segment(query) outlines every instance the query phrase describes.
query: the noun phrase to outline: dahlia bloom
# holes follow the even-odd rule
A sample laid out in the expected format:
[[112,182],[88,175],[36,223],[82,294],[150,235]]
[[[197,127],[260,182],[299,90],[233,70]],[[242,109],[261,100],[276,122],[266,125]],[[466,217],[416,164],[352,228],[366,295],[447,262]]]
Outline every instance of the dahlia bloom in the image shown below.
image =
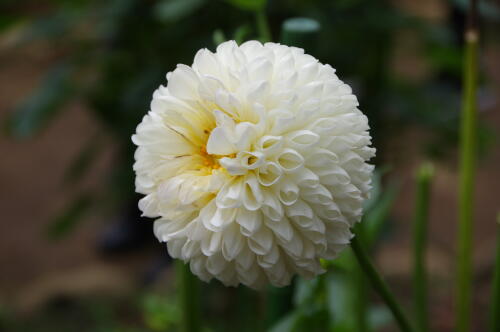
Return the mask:
[[195,55],[193,66],[180,65],[167,75],[168,86],[161,86],[154,92],[150,112],[144,117],[132,139],[138,147],[135,155],[136,191],[146,196],[138,202],[144,216],[155,218],[154,233],[160,241],[166,242],[170,255],[189,263],[192,272],[206,282],[215,277],[226,285],[236,286],[240,283],[255,288],[270,283],[276,286],[287,286],[295,273],[309,279],[323,272],[319,258],[332,259],[349,244],[352,235],[350,228],[361,218],[363,201],[369,196],[373,166],[366,163],[374,155],[366,116],[357,108],[358,102],[348,85],[339,80],[331,66],[322,64],[301,49],[273,43],[247,42],[239,46],[232,40],[218,46],[215,54],[204,48]]

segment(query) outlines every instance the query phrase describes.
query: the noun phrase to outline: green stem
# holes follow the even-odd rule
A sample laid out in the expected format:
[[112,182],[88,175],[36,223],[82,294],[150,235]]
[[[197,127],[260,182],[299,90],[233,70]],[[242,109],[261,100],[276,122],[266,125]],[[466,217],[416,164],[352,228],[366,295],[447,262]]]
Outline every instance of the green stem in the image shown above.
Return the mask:
[[373,287],[383,300],[391,311],[401,331],[406,332],[411,332],[413,330],[409,322],[402,309],[395,299],[393,295],[381,277],[377,272],[361,245],[357,237],[354,237],[351,242],[351,246],[359,264],[372,284]]
[[367,288],[366,279],[363,271],[360,266],[356,266],[354,273],[355,290],[356,294],[355,299],[355,303],[356,327],[356,331],[361,332],[365,332],[369,331],[369,327],[367,317],[368,312],[367,307]]
[[181,318],[180,331],[185,332],[197,332],[201,330],[199,294],[199,282],[195,276],[191,272],[188,264],[184,264],[181,260],[177,260],[175,265],[180,298]]
[[[496,260],[494,269],[495,269],[494,273],[492,289],[492,297],[491,310],[490,314],[491,320],[490,331],[495,332],[500,331],[500,270],[500,225],[497,225],[498,231],[497,239]],[[499,223],[500,221],[500,213],[498,216]]]
[[459,191],[458,257],[457,268],[456,309],[456,327],[459,332],[469,331],[470,327],[471,297],[472,269],[472,261],[471,252],[472,246],[473,202],[476,147],[476,127],[477,99],[476,93],[477,87],[477,67],[478,33],[475,27],[475,1],[471,0],[468,18],[468,25],[465,35],[464,89],[463,90],[463,106],[461,122],[460,143],[460,168]]
[[272,39],[267,19],[267,15],[265,13],[264,9],[260,9],[262,10],[256,11],[256,23],[260,41],[263,42],[268,42]]
[[[365,274],[361,266],[352,259],[352,266],[355,297],[354,298],[354,306],[353,310],[356,316],[356,331],[361,332],[365,332],[369,331],[368,319],[368,309],[367,296],[368,292]],[[366,225],[362,222],[357,225],[356,230],[356,237],[362,242],[366,244],[366,236],[365,227]],[[371,247],[370,245],[367,246]]]
[[414,258],[413,280],[414,288],[414,306],[417,330],[422,331],[429,331],[428,316],[427,280],[425,264],[425,257],[427,241],[428,212],[429,208],[430,192],[430,184],[433,174],[433,168],[431,164],[425,163],[419,169],[417,175],[417,184],[416,205],[415,209],[413,250]]

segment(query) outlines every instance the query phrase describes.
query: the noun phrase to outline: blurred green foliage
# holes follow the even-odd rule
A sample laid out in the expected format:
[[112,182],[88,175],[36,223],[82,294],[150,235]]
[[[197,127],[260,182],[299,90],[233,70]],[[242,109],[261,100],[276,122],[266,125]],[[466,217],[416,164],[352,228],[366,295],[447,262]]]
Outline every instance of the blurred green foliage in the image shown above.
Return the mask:
[[167,297],[162,295],[150,294],[146,294],[142,301],[142,308],[144,320],[148,328],[149,328],[153,331],[169,331],[178,328],[180,313],[180,309],[175,297]]

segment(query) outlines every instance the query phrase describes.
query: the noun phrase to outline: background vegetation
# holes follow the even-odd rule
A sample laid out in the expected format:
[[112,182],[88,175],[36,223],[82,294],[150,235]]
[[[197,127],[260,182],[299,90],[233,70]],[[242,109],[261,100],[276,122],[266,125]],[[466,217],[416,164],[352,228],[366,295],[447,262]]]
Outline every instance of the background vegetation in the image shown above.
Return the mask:
[[[411,161],[412,173],[423,159],[448,167],[455,162],[459,137],[465,1],[427,1],[417,6],[403,2],[356,0],[325,1],[321,0],[233,0],[221,1],[196,0],[24,1],[4,0],[0,6],[0,32],[3,42],[2,66],[8,66],[17,49],[46,50],[47,44],[56,54],[36,88],[6,110],[3,120],[6,138],[10,140],[35,140],[77,102],[97,125],[62,175],[62,189],[72,194],[45,224],[42,238],[49,243],[70,240],[91,215],[101,214],[103,222],[119,211],[119,225],[128,225],[136,235],[151,232],[151,224],[140,230],[129,225],[130,221],[139,223],[132,169],[134,147],[129,139],[148,108],[153,90],[165,81],[165,74],[179,63],[191,64],[196,50],[205,47],[212,49],[221,41],[231,39],[241,42],[251,39],[279,41],[304,48],[322,62],[331,64],[352,87],[369,119],[377,151],[374,195],[366,205],[365,217],[357,232],[367,250],[372,254],[397,234],[398,224],[391,215],[398,197],[415,188],[404,185],[398,177],[398,150],[393,143],[410,131],[416,134],[403,142],[418,156]],[[215,282],[201,285],[202,324],[205,331],[379,331],[393,330],[395,325],[391,313],[370,288],[366,277],[349,250],[333,262],[327,262],[329,273],[308,282],[297,278],[292,286],[280,289],[271,288],[261,293],[244,288],[228,289]],[[121,294],[92,292],[70,296],[61,291],[27,314],[0,298],[0,328],[10,331],[174,331],[181,329],[182,313],[168,258],[163,258],[138,282]],[[411,274],[395,285],[411,318],[416,317],[422,331],[429,325],[440,332],[450,329],[447,313],[439,315],[434,307],[427,309],[426,289],[436,286],[425,281],[425,257],[428,214],[434,168],[427,163],[411,181],[418,189],[416,208],[402,223],[415,227],[416,256],[404,258],[416,264],[415,285],[422,295],[415,303],[418,309],[414,315]],[[479,8],[483,46],[498,47],[500,8],[492,1],[482,1]],[[498,123],[485,121],[480,115],[477,135],[479,160],[487,160],[496,150]],[[479,110],[490,110],[498,104],[496,82],[479,62]],[[114,152],[112,164],[99,178],[100,186],[74,191],[90,174],[110,145]],[[475,331],[483,331],[486,326],[484,314],[474,318]],[[489,254],[486,282],[489,286],[493,270],[493,254]],[[140,252],[143,258],[165,249],[157,247]],[[426,319],[428,310],[445,322]],[[495,233],[495,220],[488,220],[489,231]],[[14,249],[5,247],[0,255],[8,255]],[[134,238],[129,247],[144,239]],[[292,21],[299,16],[310,21]],[[106,250],[108,241],[98,248]],[[493,195],[496,187],[486,193]],[[435,9],[442,14],[433,16]]]

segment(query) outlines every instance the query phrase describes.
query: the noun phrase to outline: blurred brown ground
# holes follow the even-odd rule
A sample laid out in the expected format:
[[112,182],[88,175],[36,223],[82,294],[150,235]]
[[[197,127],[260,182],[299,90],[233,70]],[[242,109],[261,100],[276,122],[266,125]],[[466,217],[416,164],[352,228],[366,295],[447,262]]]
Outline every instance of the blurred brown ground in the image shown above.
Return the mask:
[[[115,147],[110,137],[105,137],[102,142],[104,149],[84,180],[71,189],[64,185],[63,178],[67,167],[76,158],[87,141],[98,131],[103,131],[98,122],[76,100],[39,135],[29,140],[17,140],[3,136],[0,140],[0,150],[4,156],[0,162],[0,305],[4,303],[14,304],[20,311],[31,311],[55,295],[66,294],[83,294],[102,291],[119,292],[131,288],[138,277],[137,271],[144,268],[148,261],[142,252],[106,260],[98,254],[96,247],[97,236],[109,225],[109,220],[100,213],[91,213],[79,224],[71,235],[60,240],[50,241],[47,236],[47,223],[80,193],[87,188],[99,193],[105,181],[104,177],[113,166]],[[37,86],[47,67],[59,59],[58,51],[41,42],[21,49],[1,53],[0,82],[0,123],[6,121],[9,111]]]
[[[104,174],[113,167],[114,144],[110,137],[104,140],[105,151],[83,183],[70,191],[62,183],[64,171],[87,141],[99,129],[99,123],[89,115],[77,100],[41,134],[31,140],[19,141],[3,136],[0,140],[0,258],[0,303],[13,303],[20,311],[31,311],[55,295],[62,293],[83,294],[102,292],[117,293],[133,289],[150,258],[148,252],[140,252],[113,259],[105,259],[96,253],[96,237],[108,223],[108,218],[90,215],[71,236],[56,242],[47,241],[45,234],[47,221],[80,191],[86,188],[101,189]],[[452,327],[452,299],[457,211],[457,180],[458,176],[456,158],[451,158],[436,165],[436,177],[433,184],[430,223],[428,260],[431,277],[430,283],[434,326],[442,332]],[[412,299],[408,290],[411,242],[410,236],[414,193],[413,173],[420,162],[419,140],[427,134],[416,130],[410,130],[387,147],[378,147],[392,166],[392,177],[398,178],[403,185],[392,213],[395,230],[389,241],[385,241],[377,257],[381,269],[406,300]],[[475,202],[474,251],[475,280],[474,297],[478,330],[486,317],[496,232],[495,221],[500,207],[497,193],[500,186],[500,150],[496,144],[478,166]],[[58,59],[58,51],[40,42],[21,49],[0,53],[0,122],[5,121],[9,110],[36,86],[48,65]],[[481,51],[481,61],[496,96],[500,96],[500,47],[493,45]],[[497,100],[496,107],[483,110],[480,116],[495,128],[496,133],[500,132],[500,105]],[[407,52],[403,49],[395,61],[395,68],[421,68],[414,65],[411,48]],[[417,77],[422,73],[413,71]]]

